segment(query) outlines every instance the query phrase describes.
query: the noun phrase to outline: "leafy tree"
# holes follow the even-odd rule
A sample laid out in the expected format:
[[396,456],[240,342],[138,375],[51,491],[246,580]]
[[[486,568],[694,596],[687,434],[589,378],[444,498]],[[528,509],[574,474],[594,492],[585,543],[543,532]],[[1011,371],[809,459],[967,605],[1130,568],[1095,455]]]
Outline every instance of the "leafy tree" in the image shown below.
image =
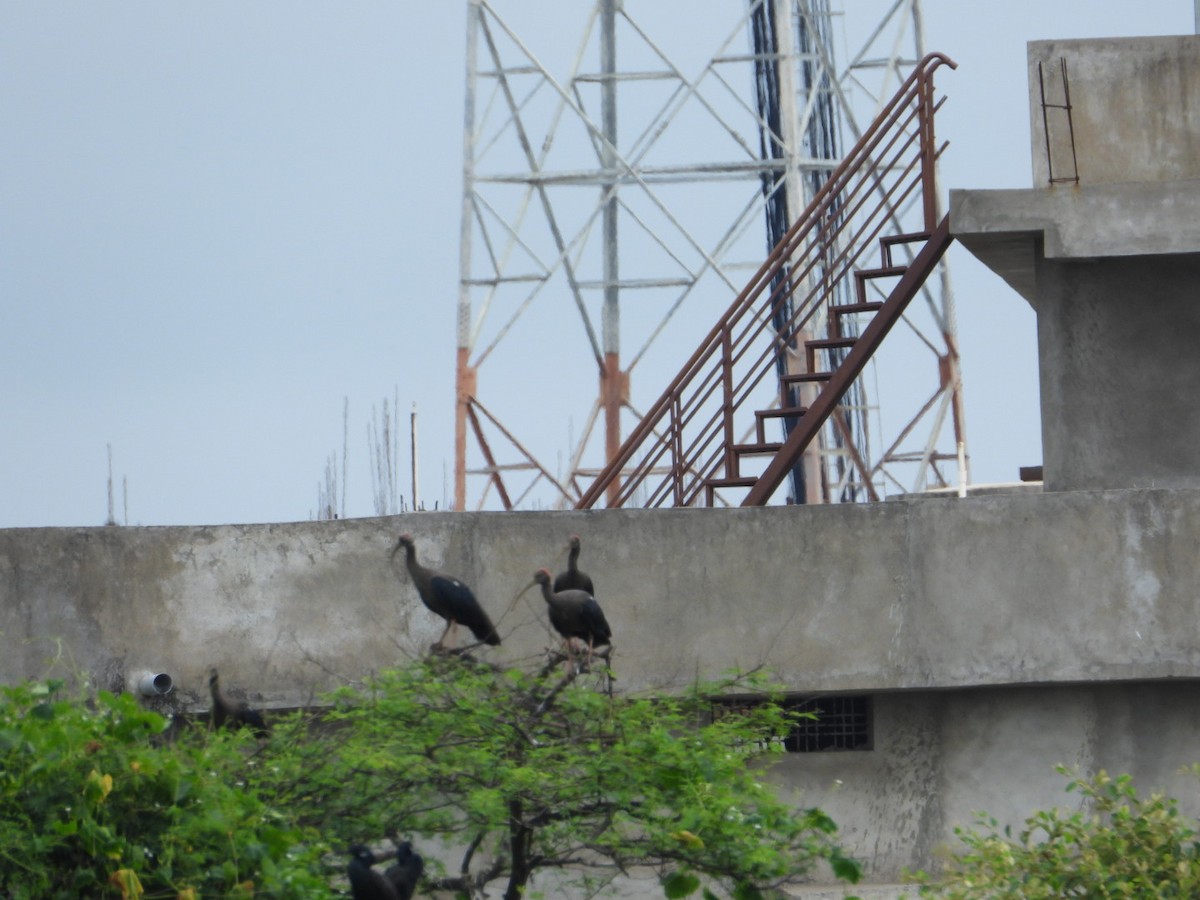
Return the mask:
[[327,880],[314,854],[305,850],[302,834],[265,800],[240,787],[247,766],[248,738],[188,728],[170,745],[163,737],[169,720],[140,706],[132,695],[100,692],[91,701],[62,695],[60,683],[0,687],[0,895],[16,900],[114,895],[126,898],[234,896],[307,897],[324,890]]
[[1176,801],[1155,793],[1147,799],[1139,798],[1129,775],[1111,777],[1103,770],[1092,778],[1074,778],[1066,788],[1084,796],[1088,810],[1069,813],[1053,810],[1036,812],[1014,838],[1010,826],[999,831],[996,819],[984,816],[978,821],[979,830],[955,829],[968,849],[936,885],[925,872],[920,874],[922,896],[950,900],[1041,900],[1045,898],[1179,898],[1200,896],[1200,849],[1195,822],[1177,812]]
[[594,887],[635,866],[658,870],[666,897],[684,897],[701,890],[705,882],[726,884],[737,898],[756,898],[769,889],[800,881],[824,860],[844,879],[858,880],[859,867],[837,849],[834,822],[818,809],[800,810],[778,799],[751,762],[778,750],[766,737],[786,732],[790,714],[768,696],[735,714],[712,719],[713,698],[732,689],[763,691],[736,678],[675,697],[626,697],[584,687],[551,664],[540,672],[498,671],[457,657],[435,656],[380,675],[359,689],[342,689],[322,723],[337,748],[311,741],[304,727],[292,733],[291,769],[259,767],[260,791],[275,793],[308,825],[323,823],[342,845],[396,832],[439,838],[462,848],[459,869],[436,880],[436,886],[474,897],[488,880],[505,879],[505,900],[524,897],[535,871],[557,868]]
[[762,758],[776,751],[791,716],[770,695],[713,718],[714,699],[731,691],[762,692],[756,680],[734,678],[672,697],[628,697],[597,689],[558,671],[559,658],[538,672],[501,671],[458,656],[432,656],[332,693],[325,712],[277,718],[268,741],[187,724],[168,732],[169,722],[127,694],[62,697],[59,684],[0,687],[0,896],[18,899],[115,896],[133,900],[229,897],[329,898],[344,880],[347,847],[404,833],[460,849],[458,870],[448,872],[431,858],[426,886],[477,897],[484,883],[503,879],[508,900],[528,896],[534,873],[558,868],[570,880],[595,889],[630,867],[657,870],[666,897],[711,896],[719,884],[743,900],[800,880],[825,863],[841,878],[857,881],[860,869],[836,847],[835,825],[822,811],[791,807],[760,781]]

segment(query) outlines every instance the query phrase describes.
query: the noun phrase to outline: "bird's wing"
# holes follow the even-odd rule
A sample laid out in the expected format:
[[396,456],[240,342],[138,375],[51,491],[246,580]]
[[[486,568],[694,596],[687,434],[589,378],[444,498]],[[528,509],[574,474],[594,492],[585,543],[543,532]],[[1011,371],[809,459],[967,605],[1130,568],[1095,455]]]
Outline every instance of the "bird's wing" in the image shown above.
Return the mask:
[[569,637],[568,631],[570,627],[569,618],[564,607],[566,605],[559,601],[558,603],[551,603],[548,607],[548,613],[551,625],[558,633],[564,637]]
[[453,576],[439,574],[431,577],[431,586],[445,602],[452,612],[465,605],[476,601],[470,588]]
[[446,604],[446,614],[457,622],[469,628],[479,640],[486,640],[490,637],[495,638],[495,630],[493,624],[469,587],[457,579],[450,576],[438,576],[433,579],[435,590],[439,591]]
[[411,853],[404,859],[399,861],[386,869],[384,874],[396,890],[401,900],[411,900],[418,882],[423,872],[423,859],[419,854]]
[[371,868],[372,883],[377,892],[378,900],[402,900],[400,892],[394,884],[381,873]]
[[384,875],[372,868],[368,862],[362,859],[353,859],[350,864],[348,872],[351,884],[352,893],[355,900],[401,900],[401,896],[398,890]]
[[582,619],[590,634],[597,643],[604,643],[611,639],[611,629],[598,602],[590,595],[582,605],[581,612]]

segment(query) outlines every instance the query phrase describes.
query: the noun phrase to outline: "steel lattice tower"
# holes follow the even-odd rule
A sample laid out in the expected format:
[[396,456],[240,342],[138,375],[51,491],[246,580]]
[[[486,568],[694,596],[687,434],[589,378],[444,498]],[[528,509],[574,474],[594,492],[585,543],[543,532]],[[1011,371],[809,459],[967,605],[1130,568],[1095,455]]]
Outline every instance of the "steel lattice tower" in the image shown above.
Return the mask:
[[[579,7],[522,0],[468,0],[463,203],[457,331],[455,509],[569,506],[617,447],[642,408],[651,403],[839,160],[843,143],[851,143],[924,52],[919,0],[882,3],[869,18],[857,2],[851,20],[825,0],[597,0],[581,21]],[[945,263],[906,314],[907,334],[890,337],[876,364],[876,378],[861,378],[807,460],[793,472],[791,495],[800,502],[843,502],[965,481],[965,431],[952,295]],[[849,62],[838,69],[836,32],[843,32]],[[796,360],[780,358],[780,372],[794,368]],[[894,210],[900,229],[908,210]]]

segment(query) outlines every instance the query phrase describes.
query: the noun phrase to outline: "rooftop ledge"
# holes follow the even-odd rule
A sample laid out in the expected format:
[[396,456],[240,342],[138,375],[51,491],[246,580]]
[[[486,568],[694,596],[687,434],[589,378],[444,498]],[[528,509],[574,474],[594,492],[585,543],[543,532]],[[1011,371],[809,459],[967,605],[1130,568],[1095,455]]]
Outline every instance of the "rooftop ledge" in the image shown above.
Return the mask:
[[1185,181],[1060,185],[1048,188],[950,191],[950,225],[951,235],[1034,306],[1036,299],[1034,268],[1040,252],[1042,258],[1066,261],[1108,257],[1200,253],[1200,178]]

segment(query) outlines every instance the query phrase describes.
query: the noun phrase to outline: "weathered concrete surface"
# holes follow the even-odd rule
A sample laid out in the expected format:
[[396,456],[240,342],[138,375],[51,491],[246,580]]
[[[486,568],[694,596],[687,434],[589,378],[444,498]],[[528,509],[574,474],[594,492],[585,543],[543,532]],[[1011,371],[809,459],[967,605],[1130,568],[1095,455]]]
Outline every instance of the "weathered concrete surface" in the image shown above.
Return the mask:
[[951,234],[1038,310],[1039,306],[1036,270],[1040,260],[1077,261],[1105,257],[1134,257],[1200,253],[1200,179],[1169,184],[1140,183],[1016,190],[951,190],[950,195]]
[[1200,472],[1195,449],[1200,443],[1200,407],[1193,401],[1200,381],[1200,307],[1196,285],[1200,283],[1200,180],[1173,184],[1123,184],[1049,191],[954,191],[951,195],[952,230],[957,238],[1031,302],[1037,313],[1044,481],[1049,491],[1160,487],[1200,488]]
[[[1200,443],[1200,407],[1193,401],[1200,381],[1200,324],[1196,285],[1200,283],[1200,104],[1200,36],[1036,42],[1028,46],[1035,188],[1021,191],[951,191],[951,233],[1034,306],[1038,319],[1044,486],[1049,491],[1168,487],[1200,488],[1195,449]],[[1067,62],[1079,183],[1050,185],[1039,72],[1059,80],[1046,86],[1047,102],[1063,102],[1060,58]],[[1056,177],[1071,158],[1064,110],[1049,110],[1051,157]]]
[[[1200,178],[1200,59],[1200,36],[1184,36],[1055,40],[1030,42],[1027,47],[1033,186],[1048,185],[1047,129],[1055,177],[1072,173],[1071,130],[1080,184],[1169,181]],[[1063,103],[1060,60],[1065,59],[1070,92],[1070,122],[1064,110],[1051,108],[1043,118],[1038,66],[1041,62],[1047,103]]]
[[735,666],[769,665],[797,691],[846,691],[1200,676],[1200,576],[1194,563],[1200,538],[1200,492],[1161,490],[1003,496],[816,508],[455,514],[430,513],[388,518],[276,525],[169,528],[18,529],[0,532],[0,681],[43,675],[54,657],[107,687],[147,669],[173,675],[181,703],[207,707],[205,673],[217,664],[230,686],[247,685],[269,706],[308,703],[313,692],[424,652],[443,627],[420,603],[405,571],[389,566],[389,551],[399,530],[413,531],[422,560],[463,577],[497,621],[505,643],[489,657],[516,662],[554,645],[537,592],[521,593],[537,567],[562,568],[564,538],[573,531],[583,535],[582,567],[591,573],[616,637],[615,669],[626,689],[664,689]]
[[76,672],[115,689],[144,669],[171,673],[179,686],[175,705],[206,709],[205,670],[216,663],[230,685],[248,687],[255,702],[286,706],[309,702],[315,692],[426,651],[442,624],[422,607],[406,575],[388,563],[396,533],[413,531],[421,558],[468,580],[497,620],[505,643],[487,656],[501,662],[528,663],[553,644],[538,594],[521,592],[538,566],[562,567],[566,535],[582,534],[583,557],[615,633],[618,686],[629,691],[669,689],[734,666],[765,664],[797,693],[869,691],[874,699],[874,750],[786,755],[770,776],[789,798],[827,809],[841,825],[846,846],[867,862],[876,897],[889,897],[904,868],[936,866],[954,831],[982,808],[1015,825],[1039,807],[1066,800],[1056,762],[1135,773],[1141,786],[1196,796],[1176,770],[1200,757],[1200,580],[1200,491],[1161,490],[1031,494],[834,507],[544,513],[427,513],[390,518],[252,526],[173,528],[20,529],[0,531],[0,681]]
[[835,818],[843,844],[866,863],[869,883],[899,881],[906,867],[936,872],[953,851],[961,850],[953,827],[972,825],[982,810],[1017,831],[1026,818],[1042,808],[1078,809],[1079,795],[1065,791],[1068,780],[1053,769],[1060,764],[1086,772],[1133,773],[1140,794],[1158,790],[1179,799],[1181,811],[1194,817],[1200,813],[1196,779],[1181,769],[1200,760],[1200,684],[1178,682],[903,692],[874,695],[875,741],[874,751],[786,755],[772,770],[772,777],[801,804],[818,805]]
[[1037,278],[1041,297],[1037,316],[1045,483],[1048,490],[1091,489],[1101,487],[1200,487],[1200,406],[1196,403],[1200,381],[1200,255],[1112,259],[1108,258],[1073,263],[1039,262]]

